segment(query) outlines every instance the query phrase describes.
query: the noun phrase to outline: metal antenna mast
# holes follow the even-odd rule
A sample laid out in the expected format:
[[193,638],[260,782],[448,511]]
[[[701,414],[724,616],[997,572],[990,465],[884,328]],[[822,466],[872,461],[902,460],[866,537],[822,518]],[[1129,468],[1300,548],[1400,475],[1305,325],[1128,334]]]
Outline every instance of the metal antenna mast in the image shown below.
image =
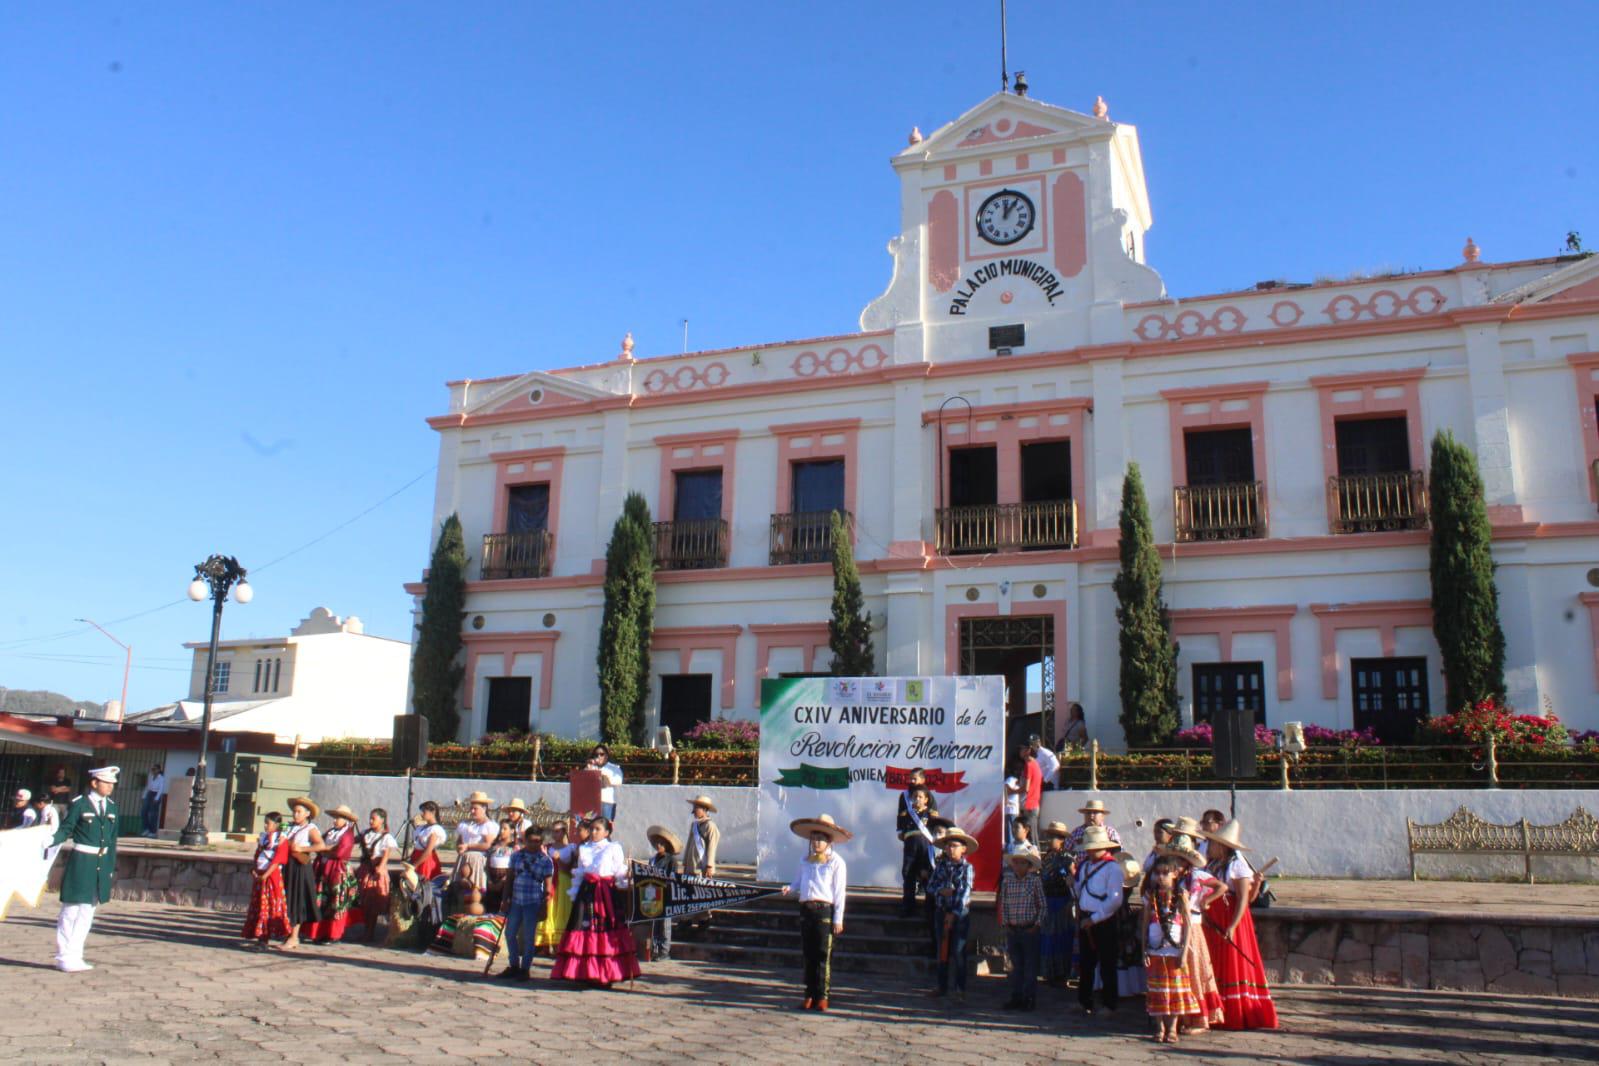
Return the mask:
[[1002,75],[1001,92],[1009,92],[1009,87],[1007,47],[1006,12],[1006,0],[1000,0],[1001,30],[1001,45]]

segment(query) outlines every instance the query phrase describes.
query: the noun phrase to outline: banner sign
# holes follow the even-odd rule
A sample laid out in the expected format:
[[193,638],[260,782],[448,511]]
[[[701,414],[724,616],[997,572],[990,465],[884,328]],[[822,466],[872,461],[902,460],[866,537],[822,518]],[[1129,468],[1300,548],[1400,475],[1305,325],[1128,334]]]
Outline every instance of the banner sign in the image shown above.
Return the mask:
[[903,847],[894,824],[912,768],[923,768],[937,808],[980,841],[973,859],[979,889],[996,885],[1002,844],[1004,737],[1003,679],[998,677],[770,678],[762,681],[759,819],[757,837],[757,873],[760,880],[790,882],[809,845],[789,830],[791,820],[827,813],[855,836],[837,849],[847,863],[850,886],[899,887]]
[[30,908],[38,906],[58,849],[45,850],[54,836],[54,829],[42,825],[0,832],[0,921],[4,919],[12,902],[19,902]]
[[649,921],[665,918],[674,919],[701,912],[734,905],[778,894],[779,890],[759,888],[748,884],[676,873],[666,874],[650,871],[646,864],[633,859],[634,921]]

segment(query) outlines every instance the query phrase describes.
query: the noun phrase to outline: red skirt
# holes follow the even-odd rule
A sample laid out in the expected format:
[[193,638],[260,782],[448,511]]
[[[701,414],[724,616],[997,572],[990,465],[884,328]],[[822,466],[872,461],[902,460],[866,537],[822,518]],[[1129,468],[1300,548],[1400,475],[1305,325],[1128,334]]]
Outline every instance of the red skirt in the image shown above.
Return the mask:
[[1232,919],[1235,895],[1229,892],[1212,904],[1208,911],[1204,930],[1212,966],[1221,995],[1224,1017],[1215,1027],[1231,1030],[1278,1028],[1278,1020],[1265,975],[1252,917],[1247,906],[1231,941],[1222,935]]
[[441,873],[441,865],[435,852],[430,852],[424,857],[421,848],[413,850],[408,861],[415,868],[415,872],[420,880],[427,881]]
[[323,860],[319,865],[317,899],[321,920],[305,923],[301,935],[313,940],[340,941],[351,921],[351,913],[357,902],[358,886],[355,874],[348,863],[336,860]]
[[605,985],[637,977],[641,971],[638,961],[636,944],[629,928],[616,908],[613,878],[586,879],[574,906],[569,923],[560,943],[551,976],[556,980],[570,980]]
[[281,865],[273,864],[266,875],[254,883],[250,902],[242,933],[243,939],[254,939],[266,942],[274,936],[287,939],[292,930],[288,917],[286,900]]
[[358,888],[359,908],[365,927],[370,935],[379,917],[387,916],[389,909],[390,883],[385,862],[382,868],[363,862],[358,869]]

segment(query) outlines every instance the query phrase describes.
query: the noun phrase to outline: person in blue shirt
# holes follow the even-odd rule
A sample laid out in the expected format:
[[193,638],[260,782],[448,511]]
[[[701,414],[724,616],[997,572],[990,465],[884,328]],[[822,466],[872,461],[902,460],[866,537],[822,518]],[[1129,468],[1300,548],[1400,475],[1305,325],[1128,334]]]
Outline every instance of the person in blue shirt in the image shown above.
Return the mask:
[[978,849],[978,841],[957,827],[950,826],[937,839],[943,854],[936,864],[926,889],[934,907],[934,933],[936,937],[937,986],[929,995],[940,998],[952,993],[956,1002],[964,1002],[967,976],[966,948],[970,921],[969,909],[973,882],[973,868],[965,857]]
[[527,981],[536,949],[536,931],[544,916],[555,871],[554,862],[544,847],[541,830],[529,827],[524,834],[524,846],[512,854],[508,875],[508,888],[503,905],[507,918],[504,934],[510,953],[509,966],[498,976],[510,980]]

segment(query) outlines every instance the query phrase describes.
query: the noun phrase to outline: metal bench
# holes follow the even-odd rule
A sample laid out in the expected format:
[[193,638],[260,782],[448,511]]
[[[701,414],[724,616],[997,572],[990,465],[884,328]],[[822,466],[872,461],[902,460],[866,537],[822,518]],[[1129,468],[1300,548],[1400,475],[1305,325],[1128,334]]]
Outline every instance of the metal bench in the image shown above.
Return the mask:
[[1535,825],[1524,819],[1508,824],[1489,823],[1462,805],[1445,821],[1434,824],[1423,824],[1407,818],[1411,880],[1417,880],[1416,859],[1417,854],[1512,854],[1523,856],[1525,882],[1534,883],[1532,860],[1535,855],[1599,858],[1599,820],[1579,806],[1564,822],[1550,825]]

